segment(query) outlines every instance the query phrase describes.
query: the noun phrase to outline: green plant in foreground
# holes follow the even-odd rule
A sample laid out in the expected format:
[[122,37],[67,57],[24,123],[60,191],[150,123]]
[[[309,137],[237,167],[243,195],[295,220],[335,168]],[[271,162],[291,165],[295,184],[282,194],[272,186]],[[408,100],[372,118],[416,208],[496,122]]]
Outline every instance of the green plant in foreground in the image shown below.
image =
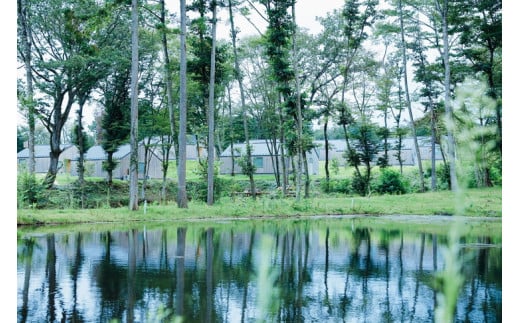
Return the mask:
[[256,321],[259,322],[267,322],[273,319],[272,315],[277,312],[279,305],[278,297],[279,293],[279,289],[275,285],[278,273],[272,266],[270,257],[273,244],[272,240],[264,235],[261,240],[260,256],[256,264],[257,296],[257,303],[258,313]]
[[35,175],[28,172],[23,172],[18,176],[17,191],[17,197],[19,206],[28,205],[31,207],[37,207],[40,203],[43,197],[44,188],[40,181],[36,177]]
[[455,311],[459,294],[464,282],[464,278],[462,272],[462,263],[460,253],[460,246],[459,244],[461,224],[452,226],[448,238],[448,248],[444,251],[445,265],[444,270],[438,273],[435,278],[435,289],[438,290],[437,297],[437,306],[435,309],[435,322],[454,322]]

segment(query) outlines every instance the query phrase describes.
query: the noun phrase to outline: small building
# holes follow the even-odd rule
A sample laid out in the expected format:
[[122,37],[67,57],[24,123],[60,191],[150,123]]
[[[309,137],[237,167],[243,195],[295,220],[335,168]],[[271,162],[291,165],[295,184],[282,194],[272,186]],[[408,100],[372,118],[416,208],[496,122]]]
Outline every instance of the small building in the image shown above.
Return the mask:
[[[416,166],[418,159],[413,138],[406,137],[402,139],[401,155],[401,159],[404,166]],[[346,141],[343,139],[338,140],[329,140],[329,161],[336,159],[340,166],[344,166],[346,161],[345,158],[345,153],[347,149]],[[418,137],[418,143],[422,161],[431,161],[431,141],[429,137]],[[398,151],[396,148],[397,142],[397,138],[388,138],[388,148],[389,166],[399,166],[399,162],[397,158]],[[322,162],[325,160],[325,140],[318,140],[313,142],[317,147],[319,158]],[[442,156],[439,144],[435,144],[436,161],[442,161]],[[374,160],[375,163],[378,158],[383,156],[383,152],[382,149]]]
[[[58,160],[58,173],[70,173],[73,168],[73,161],[78,158],[78,151],[77,147],[71,144],[64,144],[60,146],[62,150]],[[50,145],[34,145],[35,169],[35,173],[47,173],[50,165]],[[25,148],[17,154],[17,159],[18,171],[27,170],[27,168],[29,157],[29,149]]]
[[[87,176],[108,178],[108,174],[103,168],[103,164],[107,159],[107,154],[99,144],[90,148],[85,155],[85,167]],[[128,179],[130,164],[130,156],[131,148],[130,144],[124,144],[119,147],[113,155],[113,160],[117,162],[116,168],[112,172],[113,179]],[[148,161],[147,178],[161,179],[163,174],[162,167],[162,155],[157,147],[151,147],[148,151],[147,157]],[[138,175],[140,179],[145,178],[145,147],[141,141],[138,148]],[[72,175],[77,175],[77,167],[74,168]],[[172,159],[170,155],[170,160]]]
[[[275,153],[271,143],[266,140],[250,140],[250,144],[252,147],[252,161],[256,169],[256,174],[274,174],[276,167],[276,157],[280,166],[280,173],[281,171],[281,155]],[[232,167],[232,161],[231,146],[229,146],[220,154],[220,174],[230,174]],[[310,175],[317,175],[319,170],[319,161],[317,149],[313,149],[306,154],[309,172]],[[241,174],[241,168],[238,162],[238,158],[246,153],[246,148],[245,143],[237,143],[233,145],[235,151],[234,156],[234,170],[236,174]],[[285,163],[288,170],[293,169],[289,158],[286,158]]]

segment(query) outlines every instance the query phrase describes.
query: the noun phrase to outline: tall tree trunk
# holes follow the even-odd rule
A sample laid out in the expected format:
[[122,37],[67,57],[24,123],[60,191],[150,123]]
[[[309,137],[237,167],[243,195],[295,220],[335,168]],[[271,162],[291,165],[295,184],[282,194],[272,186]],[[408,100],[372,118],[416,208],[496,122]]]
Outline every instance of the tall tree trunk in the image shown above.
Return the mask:
[[450,80],[449,51],[448,28],[447,22],[448,6],[448,0],[438,0],[436,3],[437,9],[441,15],[443,35],[443,58],[445,71],[444,76],[445,113],[447,133],[448,135],[448,155],[450,174],[451,190],[454,192],[459,192],[459,187],[456,172],[455,142],[453,133],[454,129],[453,111],[451,105]]
[[214,201],[214,131],[215,127],[214,122],[215,116],[214,109],[215,71],[216,41],[216,33],[217,11],[217,4],[215,0],[211,1],[212,11],[212,43],[210,65],[210,73],[209,96],[208,123],[208,150],[207,154],[208,158],[207,167],[208,180],[207,185],[207,205],[213,205]]
[[[228,0],[229,16],[231,28],[232,40],[234,59],[234,69],[235,77],[238,81],[240,94],[241,104],[243,120],[244,134],[246,147],[250,147],[249,136],[245,99],[244,88],[243,89],[242,75],[240,71],[237,49],[236,42],[236,32],[234,23],[233,12],[233,8],[232,1]],[[253,172],[249,172],[248,176],[250,184],[250,189],[253,199],[256,199],[256,192]],[[252,164],[251,149],[246,148],[248,169],[252,169]]]
[[[58,96],[55,100],[53,107],[53,112],[51,117],[45,122],[50,135],[50,151],[49,155],[50,159],[48,171],[43,182],[44,187],[48,189],[52,188],[58,171],[59,157],[62,151],[60,146],[63,127],[67,119],[73,104],[75,97],[75,92],[71,91],[66,91]],[[64,110],[62,110],[62,105],[65,95],[67,95],[67,102]]]
[[327,193],[329,190],[330,181],[329,162],[329,154],[328,150],[329,150],[328,129],[328,115],[325,116],[324,126],[324,130],[325,150],[325,167],[326,183],[326,187]]
[[34,174],[35,172],[35,157],[34,144],[35,122],[35,109],[33,97],[33,81],[31,61],[31,30],[29,24],[28,9],[28,5],[20,0],[18,0],[18,18],[22,26],[21,34],[23,46],[26,75],[27,89],[26,104],[28,109],[27,112],[27,119],[29,131],[28,142],[29,157],[28,160],[28,169],[29,173]]
[[130,160],[129,209],[133,211],[138,210],[138,62],[138,45],[138,0],[132,0],[132,54],[131,77],[131,112],[130,135],[130,143],[131,147]]
[[188,204],[186,188],[186,142],[187,120],[187,74],[186,51],[186,0],[180,0],[181,27],[180,36],[180,105],[179,140],[178,169],[178,190],[177,203],[179,208],[187,208]]
[[166,83],[167,103],[169,115],[170,123],[170,129],[171,135],[173,139],[173,143],[176,159],[176,164],[178,164],[178,148],[177,137],[178,139],[175,117],[173,102],[173,90],[170,61],[169,56],[167,44],[167,32],[165,13],[165,0],[161,0],[161,12],[162,34],[162,47],[164,58],[164,76]]
[[231,160],[231,176],[235,176],[235,167],[234,142],[233,118],[232,115],[232,103],[230,91],[230,87],[226,86],[228,94],[228,102],[230,126],[229,133],[230,140]]
[[404,79],[406,102],[410,119],[410,124],[416,152],[419,171],[420,183],[420,191],[425,192],[424,173],[423,175],[422,161],[419,148],[413,116],[409,92],[407,72],[407,65],[406,44],[404,34],[404,22],[402,6],[402,0],[399,0],[398,6],[399,6],[400,27],[401,43],[402,57],[404,73]]
[[85,186],[84,175],[85,171],[84,162],[84,158],[86,151],[83,135],[84,134],[82,121],[83,115],[83,108],[87,98],[87,95],[82,95],[79,100],[79,104],[77,126],[77,145],[79,157],[78,158],[77,173],[78,171],[78,180],[80,188],[81,202],[81,207],[84,208],[85,204]]
[[293,66],[295,77],[296,104],[297,124],[297,168],[295,175],[297,176],[296,185],[296,199],[298,202],[301,198],[302,165],[303,151],[303,126],[301,104],[300,99],[299,70],[297,64],[296,39],[296,29],[295,6],[296,2],[297,1],[293,0],[292,5],[292,18],[294,26],[292,36],[292,44]]
[[285,138],[285,133],[283,125],[284,123],[283,110],[280,103],[279,111],[280,133],[280,152],[282,168],[282,191],[284,198],[287,194],[288,182],[287,169],[286,158],[284,146]]
[[[167,175],[169,167],[169,160],[172,143],[174,139],[171,134],[166,136],[162,136],[161,138],[162,162],[161,160],[162,166],[162,177],[161,198],[161,202],[166,204],[166,197]],[[165,141],[166,138],[166,143]]]
[[431,119],[431,190],[436,192],[437,188],[436,164],[436,128],[436,119],[435,110],[431,96],[429,96],[430,107]]

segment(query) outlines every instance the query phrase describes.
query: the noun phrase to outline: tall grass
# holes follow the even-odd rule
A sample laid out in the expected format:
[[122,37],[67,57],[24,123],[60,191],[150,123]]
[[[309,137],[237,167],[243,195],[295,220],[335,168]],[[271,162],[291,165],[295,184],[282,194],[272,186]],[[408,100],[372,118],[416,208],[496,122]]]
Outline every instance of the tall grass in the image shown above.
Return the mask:
[[[458,123],[447,123],[447,127],[453,131],[456,142],[457,158],[456,173],[459,184],[454,193],[454,208],[456,216],[464,215],[467,205],[465,192],[470,183],[471,179],[477,177],[479,172],[484,172],[490,167],[489,161],[493,159],[494,135],[495,128],[475,123],[476,120],[484,120],[492,118],[496,102],[486,95],[487,89],[485,82],[473,79],[468,79],[455,89],[454,112]],[[458,297],[465,280],[462,270],[462,263],[459,242],[461,238],[462,223],[457,222],[450,227],[448,245],[444,251],[445,265],[442,271],[438,272],[435,278],[437,292],[437,305],[435,309],[435,322],[454,322]]]
[[279,274],[276,268],[272,266],[271,256],[272,252],[273,244],[272,238],[263,235],[261,239],[260,255],[255,263],[256,269],[257,294],[256,299],[258,313],[256,316],[256,322],[271,322],[275,320],[275,316],[280,305],[279,300],[279,289],[274,285],[277,279]]

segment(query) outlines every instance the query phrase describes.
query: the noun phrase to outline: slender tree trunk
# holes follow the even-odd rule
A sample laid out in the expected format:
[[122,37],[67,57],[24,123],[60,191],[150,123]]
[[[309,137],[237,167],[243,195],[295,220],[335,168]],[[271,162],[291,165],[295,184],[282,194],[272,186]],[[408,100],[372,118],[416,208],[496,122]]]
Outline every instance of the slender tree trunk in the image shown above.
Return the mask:
[[450,82],[449,50],[448,29],[447,21],[448,7],[448,0],[438,0],[436,3],[438,11],[441,15],[443,34],[443,58],[445,70],[444,80],[445,108],[446,125],[448,136],[448,156],[450,172],[451,190],[454,192],[459,192],[459,187],[456,172],[455,142],[453,133],[454,129],[453,111],[451,105]]
[[78,171],[78,180],[80,188],[81,200],[81,207],[84,208],[85,204],[85,186],[84,175],[85,171],[84,162],[84,157],[86,152],[86,148],[84,142],[83,133],[84,135],[82,121],[83,113],[83,109],[87,96],[88,95],[80,96],[78,113],[77,136],[77,145],[79,157],[78,158],[77,173]]
[[186,0],[180,0],[181,27],[180,36],[180,111],[179,134],[179,153],[177,157],[178,159],[178,192],[177,203],[179,208],[187,208],[188,206],[186,187],[186,142],[187,120],[187,74],[186,51]]
[[325,150],[325,169],[326,181],[326,185],[327,193],[329,190],[330,181],[329,162],[329,151],[328,128],[328,116],[325,116],[324,126],[324,130]]
[[30,174],[35,174],[35,157],[34,144],[35,122],[35,109],[33,97],[33,81],[31,59],[31,30],[29,24],[28,9],[29,9],[27,4],[21,0],[18,0],[18,18],[22,26],[21,35],[24,48],[24,54],[27,88],[27,118],[29,130],[28,143],[29,156],[28,163],[28,170]]
[[292,15],[293,23],[294,27],[292,35],[292,43],[293,65],[295,76],[296,103],[297,125],[297,168],[295,175],[297,176],[296,183],[296,199],[298,202],[301,198],[302,165],[303,148],[303,137],[302,139],[303,127],[302,114],[300,98],[299,71],[297,64],[296,39],[296,29],[295,6],[296,2],[297,1],[293,0],[292,5]]
[[166,85],[167,101],[170,123],[170,130],[173,141],[174,150],[176,158],[176,164],[178,164],[178,147],[177,138],[178,138],[173,102],[173,90],[170,61],[168,49],[167,44],[166,30],[167,30],[166,24],[165,11],[165,0],[161,0],[161,23],[163,24],[162,35],[162,48],[164,56],[164,69]]
[[229,135],[230,139],[231,159],[231,176],[235,176],[235,167],[234,142],[234,138],[232,110],[232,104],[230,91],[230,87],[228,85],[227,87],[228,97],[229,105],[228,103],[229,113],[230,126]]
[[283,111],[280,104],[279,112],[280,128],[280,152],[282,168],[282,191],[284,198],[287,194],[288,182],[287,169],[285,151],[284,147],[285,137],[285,133],[283,125],[284,123]]
[[212,47],[211,51],[209,95],[208,124],[208,155],[207,172],[208,176],[207,189],[207,205],[213,205],[214,201],[214,131],[215,127],[214,122],[215,115],[214,114],[214,101],[215,79],[215,66],[216,44],[216,33],[217,11],[217,5],[215,0],[211,1],[212,11]]
[[[234,56],[234,61],[235,77],[239,84],[240,97],[243,116],[243,120],[244,134],[245,139],[246,147],[250,147],[249,138],[249,133],[248,129],[246,108],[244,91],[241,72],[240,71],[236,42],[236,32],[234,22],[232,6],[232,1],[228,0],[229,13],[231,29],[233,50]],[[253,172],[248,173],[250,185],[250,189],[253,199],[256,199],[256,192]],[[252,163],[251,150],[246,148],[247,158],[247,164],[249,169],[253,168],[252,167]]]
[[437,188],[436,164],[436,120],[435,109],[433,105],[433,101],[431,97],[429,96],[430,105],[431,121],[431,177],[431,190],[436,192]]
[[[169,162],[170,152],[172,144],[173,139],[174,139],[171,135],[167,135],[167,136],[162,136],[161,139],[162,159],[161,164],[162,162],[162,178],[161,197],[161,201],[162,203],[166,203],[166,195],[167,175],[169,167]],[[164,141],[166,137],[166,142]]]
[[410,124],[416,152],[419,171],[420,183],[420,191],[424,193],[425,189],[424,176],[422,166],[422,161],[419,148],[413,116],[409,92],[407,72],[407,63],[406,46],[404,34],[403,9],[402,11],[402,0],[399,0],[398,6],[399,4],[400,25],[401,43],[402,57],[404,73],[404,78],[405,90],[406,102],[409,114],[410,120]]
[[130,160],[129,209],[133,211],[138,210],[138,47],[138,0],[132,0],[132,54],[131,77],[131,113],[130,136],[130,143],[131,147]]

